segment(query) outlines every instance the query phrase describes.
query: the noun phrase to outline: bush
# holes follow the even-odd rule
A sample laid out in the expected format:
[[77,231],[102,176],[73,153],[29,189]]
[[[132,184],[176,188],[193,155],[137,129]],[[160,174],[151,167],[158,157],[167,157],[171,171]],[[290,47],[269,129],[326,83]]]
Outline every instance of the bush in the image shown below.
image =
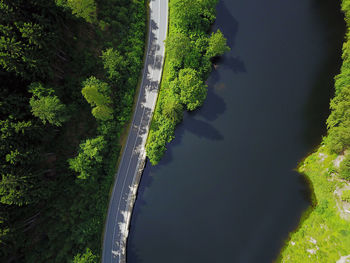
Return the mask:
[[166,42],[166,58],[160,92],[146,148],[147,155],[153,165],[158,163],[167,148],[164,146],[174,138],[174,133],[175,125],[182,120],[183,110],[185,108],[190,111],[194,110],[202,105],[206,97],[207,91],[207,87],[204,83],[211,70],[211,58],[220,55],[229,50],[224,37],[220,30],[209,37],[207,33],[210,29],[210,25],[215,19],[215,7],[218,0],[208,0],[204,1],[196,0],[172,0],[170,3],[170,16],[169,33]]
[[344,192],[343,190],[341,197],[342,201],[350,203],[350,190],[345,190]]
[[350,180],[350,154],[347,154],[344,159],[341,163],[339,169],[339,175],[342,179],[349,180]]

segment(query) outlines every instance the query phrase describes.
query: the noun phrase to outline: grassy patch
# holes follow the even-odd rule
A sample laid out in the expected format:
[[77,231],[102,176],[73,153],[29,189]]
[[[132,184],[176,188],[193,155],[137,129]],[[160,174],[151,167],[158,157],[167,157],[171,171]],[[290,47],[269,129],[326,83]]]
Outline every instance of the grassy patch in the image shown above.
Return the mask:
[[337,204],[337,197],[334,192],[338,188],[345,184],[339,178],[337,174],[333,173],[333,162],[337,156],[330,153],[326,147],[321,147],[318,151],[307,158],[299,168],[299,172],[303,173],[310,181],[313,186],[315,197],[312,210],[304,220],[302,220],[300,227],[291,236],[281,254],[280,262],[336,262],[342,256],[350,254],[350,235],[349,222],[341,218]]

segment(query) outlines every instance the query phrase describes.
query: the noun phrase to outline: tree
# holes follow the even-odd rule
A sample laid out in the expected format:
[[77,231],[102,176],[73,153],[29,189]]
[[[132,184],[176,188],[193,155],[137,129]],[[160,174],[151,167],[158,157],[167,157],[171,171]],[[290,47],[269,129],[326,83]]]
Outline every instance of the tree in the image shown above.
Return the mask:
[[344,159],[340,164],[339,169],[339,173],[340,177],[346,180],[350,180],[350,154],[347,154]]
[[89,104],[93,105],[92,106],[109,104],[111,101],[110,97],[105,95],[102,91],[103,87],[107,83],[98,82],[91,83],[93,82],[85,82],[84,88],[82,89],[82,93],[85,98]]
[[109,107],[105,105],[98,105],[92,109],[92,113],[95,118],[100,120],[105,121],[109,120],[113,118],[113,110]]
[[40,172],[36,171],[39,158],[39,152],[36,145],[40,143],[39,139],[40,135],[37,128],[29,121],[17,121],[10,118],[4,121],[0,120],[0,165],[1,169],[0,178],[0,202],[4,204],[15,205],[21,206],[21,205],[38,202],[41,196],[45,194],[44,191],[40,190],[40,186],[42,175]]
[[216,33],[212,33],[211,37],[209,39],[209,44],[206,55],[207,56],[210,58],[223,55],[225,52],[230,50],[230,49],[227,45],[227,40],[219,29],[218,29]]
[[103,52],[102,53],[102,59],[104,67],[107,71],[109,75],[109,78],[114,81],[119,82],[121,81],[122,76],[123,72],[125,75],[126,64],[125,60],[121,54],[116,50],[112,49],[114,48],[110,48]]
[[183,116],[183,107],[179,101],[172,95],[168,95],[170,96],[167,96],[164,102],[162,107],[163,107],[162,111],[165,117],[169,119],[170,121],[174,123],[178,123],[182,120]]
[[330,107],[332,111],[328,119],[327,118],[328,135],[327,142],[329,147],[331,151],[338,153],[342,152],[345,149],[350,146],[350,110],[349,112],[350,106],[350,89],[346,86],[339,90],[337,95],[333,98],[330,104]]
[[209,2],[214,0],[205,0],[207,1],[199,0],[172,0],[170,3],[170,8],[171,16],[176,27],[182,30],[195,32],[199,32],[200,30],[204,30],[214,21],[215,17],[215,9],[213,6],[209,6]]
[[176,65],[180,67],[184,59],[191,51],[191,42],[189,38],[186,34],[179,32],[175,32],[171,34],[170,34],[167,40],[166,41],[166,49],[168,54],[168,58],[173,60]]
[[146,151],[147,155],[149,158],[152,165],[156,165],[160,160],[164,153],[166,149],[165,144],[173,139],[173,136],[175,125],[174,123],[163,117],[159,117],[161,118],[158,120],[161,124],[158,129],[151,132],[150,131],[149,139],[149,143],[147,143],[146,147]]
[[81,179],[86,179],[92,176],[96,175],[96,171],[98,170],[96,166],[101,165],[103,158],[103,154],[106,146],[106,142],[103,136],[99,136],[93,139],[87,139],[84,143],[80,144],[79,155],[74,158],[69,160],[69,165],[71,169],[78,173],[79,173],[78,178]]
[[96,4],[94,0],[56,0],[57,5],[65,7],[69,7],[74,15],[77,17],[81,17],[82,18],[86,21],[90,23],[94,23],[97,22],[97,9]]
[[77,254],[74,258],[73,263],[97,263],[97,256],[93,254],[91,250],[88,248],[87,248],[84,254]]
[[339,154],[343,152],[344,150],[350,146],[350,120],[343,122],[337,126],[332,128],[328,130],[328,135],[325,141],[330,150],[335,153]]
[[350,190],[344,190],[342,193],[341,197],[342,201],[350,203]]
[[174,80],[171,84],[172,89],[174,93],[180,95],[180,101],[186,106],[188,110],[193,110],[202,105],[206,97],[207,91],[206,86],[201,79],[200,79],[196,70],[189,68],[184,69],[180,70],[178,78]]
[[57,96],[53,96],[49,95],[50,96],[43,96],[39,97],[33,96],[30,100],[31,112],[32,110],[33,115],[39,118],[40,118],[44,125],[47,122],[53,125],[57,126],[61,126],[63,122],[67,119],[66,114],[66,106],[61,102]]
[[95,118],[103,121],[108,120],[113,118],[113,110],[110,106],[112,101],[110,97],[110,89],[107,83],[101,81],[92,76],[83,83],[84,87],[82,90],[83,95],[87,101],[92,107],[92,113]]
[[32,79],[39,76],[44,77],[50,75],[50,67],[49,60],[57,54],[53,44],[57,39],[59,34],[58,27],[57,18],[62,14],[53,1],[37,0],[21,0],[13,1],[3,0],[0,5],[0,66],[9,72],[13,72],[22,77],[28,79]]

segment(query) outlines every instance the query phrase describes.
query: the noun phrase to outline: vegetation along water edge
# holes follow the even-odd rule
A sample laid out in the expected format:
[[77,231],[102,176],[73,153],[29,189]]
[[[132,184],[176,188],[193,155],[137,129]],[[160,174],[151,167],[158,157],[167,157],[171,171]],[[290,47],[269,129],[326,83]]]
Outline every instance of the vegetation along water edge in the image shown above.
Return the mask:
[[168,36],[166,42],[166,55],[161,85],[146,147],[146,153],[151,163],[154,165],[158,163],[162,157],[166,149],[166,144],[170,142],[174,137],[175,126],[182,120],[184,110],[193,111],[202,105],[206,97],[207,91],[207,87],[205,81],[208,77],[212,68],[212,59],[223,54],[230,49],[227,45],[225,38],[220,30],[214,33],[209,34],[211,26],[215,19],[216,7],[218,0],[170,0],[169,7],[169,25]]
[[291,234],[286,244],[279,257],[278,261],[283,262],[316,262],[320,263],[337,262],[342,263],[350,261],[350,201],[349,197],[350,189],[350,71],[350,0],[343,0],[341,6],[342,10],[344,14],[347,27],[347,32],[345,41],[343,45],[342,63],[340,74],[335,77],[335,95],[330,104],[331,113],[327,120],[327,133],[318,149],[304,160],[300,165],[298,171],[307,177],[313,191],[313,204],[311,209],[306,212],[297,230]]

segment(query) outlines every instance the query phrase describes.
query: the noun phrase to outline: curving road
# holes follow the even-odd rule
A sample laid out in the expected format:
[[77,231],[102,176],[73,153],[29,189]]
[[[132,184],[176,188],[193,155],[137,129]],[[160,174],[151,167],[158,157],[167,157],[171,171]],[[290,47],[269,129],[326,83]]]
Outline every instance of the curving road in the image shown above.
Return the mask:
[[118,262],[122,263],[126,262],[126,244],[129,228],[130,219],[135,199],[138,186],[146,158],[145,151],[145,146],[152,114],[157,100],[158,90],[162,72],[164,57],[164,41],[166,37],[168,24],[168,0],[150,0],[149,7],[150,13],[148,47],[144,68],[143,77],[137,103],[128,137],[119,166],[110,201],[105,229],[103,246],[102,263]]

